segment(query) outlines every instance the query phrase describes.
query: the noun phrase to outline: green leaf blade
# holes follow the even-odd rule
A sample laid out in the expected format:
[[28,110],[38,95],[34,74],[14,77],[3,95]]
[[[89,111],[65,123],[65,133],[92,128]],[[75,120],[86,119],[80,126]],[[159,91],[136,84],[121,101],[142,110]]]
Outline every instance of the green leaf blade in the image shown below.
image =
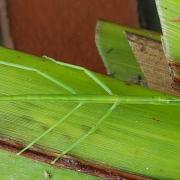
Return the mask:
[[156,0],[157,5],[161,22],[163,33],[163,41],[165,49],[165,52],[168,58],[172,58],[172,60],[179,62],[180,60],[179,42],[180,36],[179,32],[180,28],[180,22],[178,20],[180,16],[179,13],[180,4],[178,0],[166,0],[160,1],[162,0]]
[[[96,97],[95,101],[90,103],[86,103],[59,125],[36,142],[35,147],[39,147],[60,154],[78,140],[82,136],[86,135],[92,128],[96,127],[98,122],[107,112],[114,102],[106,103],[99,101],[96,98],[103,96],[106,99],[115,97],[130,98],[129,101],[132,102],[133,98],[137,98],[134,104],[119,104],[112,113],[103,120],[96,131],[91,134],[83,141],[72,149],[68,154],[93,163],[101,164],[132,173],[158,178],[172,178],[177,179],[180,177],[179,173],[180,163],[180,143],[179,139],[180,135],[180,123],[179,121],[180,117],[179,106],[171,106],[171,104],[162,104],[161,99],[180,99],[174,96],[170,96],[134,85],[130,86],[120,81],[114,80],[108,77],[93,73],[94,80],[77,67],[64,66],[63,64],[46,59],[24,54],[19,52],[8,50],[1,48],[0,62],[7,62],[15,65],[20,64],[29,68],[35,68],[51,76],[57,80],[62,82],[67,86],[72,88],[77,94],[71,93],[55,83],[51,88],[48,78],[43,80],[35,75],[31,81],[27,81],[27,73],[13,68],[9,72],[9,66],[0,65],[0,73],[4,78],[0,80],[1,87],[0,92],[1,97],[6,95],[17,95],[22,93],[27,97],[31,95],[49,95],[50,92],[55,95],[68,97],[73,96],[78,97],[81,102],[83,96],[87,97],[91,96]],[[69,113],[79,102],[56,100],[51,99],[43,101],[36,101],[25,98],[24,101],[14,101],[12,97],[11,101],[0,101],[0,123],[1,121],[0,131],[1,137],[7,137],[27,145],[43,134],[48,129]],[[160,99],[160,104],[138,104],[140,98],[146,99],[151,98]],[[109,88],[114,95],[108,94],[105,87]],[[12,86],[12,81],[14,88],[7,89]],[[6,74],[6,84],[4,79]],[[37,89],[32,89],[36,85]],[[26,90],[21,91],[21,87]],[[44,93],[44,88],[48,93]],[[104,86],[100,86],[101,82]],[[16,91],[13,90],[16,86]],[[42,94],[40,92],[42,87]]]
[[2,180],[12,179],[16,180],[33,179],[43,180],[48,179],[59,179],[63,180],[72,179],[85,180],[83,179],[92,180],[97,180],[101,178],[91,176],[89,175],[62,168],[60,169],[54,168],[49,165],[35,161],[22,157],[20,157],[8,152],[0,150],[0,161],[1,175],[0,175]]

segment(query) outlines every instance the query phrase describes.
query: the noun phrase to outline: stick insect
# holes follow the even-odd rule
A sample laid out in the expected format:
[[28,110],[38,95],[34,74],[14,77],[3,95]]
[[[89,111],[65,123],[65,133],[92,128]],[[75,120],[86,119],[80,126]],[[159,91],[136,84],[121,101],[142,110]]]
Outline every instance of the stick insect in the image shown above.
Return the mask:
[[27,150],[36,144],[40,140],[71,116],[79,109],[89,103],[102,103],[110,105],[102,117],[98,119],[95,125],[88,131],[77,139],[77,140],[68,147],[57,156],[51,163],[54,164],[65,155],[69,153],[73,149],[95,132],[106,119],[111,116],[112,112],[119,106],[123,104],[127,104],[136,105],[140,104],[147,105],[145,104],[156,105],[180,105],[180,98],[170,97],[142,97],[120,96],[113,93],[111,89],[94,74],[90,71],[82,67],[67,64],[61,62],[57,62],[53,59],[46,56],[43,57],[58,64],[65,67],[71,68],[82,71],[85,74],[97,84],[107,95],[78,95],[75,89],[64,83],[54,78],[49,75],[42,72],[37,69],[4,61],[0,61],[0,64],[14,67],[26,70],[35,72],[40,75],[61,87],[67,90],[71,94],[67,95],[58,95],[50,94],[46,95],[42,94],[35,95],[31,94],[25,95],[0,95],[0,101],[22,101],[26,100],[37,101],[48,101],[46,100],[60,101],[75,102],[76,106],[48,129],[16,154],[20,155]]

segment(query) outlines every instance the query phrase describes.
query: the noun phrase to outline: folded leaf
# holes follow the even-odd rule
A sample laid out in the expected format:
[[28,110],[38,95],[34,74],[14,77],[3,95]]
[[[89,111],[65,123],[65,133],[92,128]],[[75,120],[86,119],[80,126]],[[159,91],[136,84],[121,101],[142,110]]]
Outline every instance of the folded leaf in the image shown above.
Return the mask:
[[180,16],[179,11],[180,5],[179,0],[166,0],[160,1],[162,0],[156,0],[156,2],[159,14],[161,21],[162,28],[163,32],[163,41],[166,55],[173,60],[174,60],[180,63],[180,58],[179,43],[180,33],[179,35],[180,25]]
[[[175,82],[175,86],[173,87],[180,89],[180,42],[179,43],[180,35],[180,15],[179,11],[180,7],[180,3],[179,0],[156,0],[156,2],[160,18],[163,32],[162,41],[163,39],[164,50],[171,68],[172,70],[172,76]],[[177,82],[177,86],[176,84]]]
[[137,60],[136,59],[128,42],[128,39],[126,33],[131,33],[155,40],[160,40],[160,35],[157,33],[150,31],[139,29],[131,28],[108,22],[103,21],[99,21],[96,28],[96,44],[100,54],[102,58],[108,73],[112,77],[121,80],[129,81],[136,84],[139,84],[139,81],[145,81],[145,79]]

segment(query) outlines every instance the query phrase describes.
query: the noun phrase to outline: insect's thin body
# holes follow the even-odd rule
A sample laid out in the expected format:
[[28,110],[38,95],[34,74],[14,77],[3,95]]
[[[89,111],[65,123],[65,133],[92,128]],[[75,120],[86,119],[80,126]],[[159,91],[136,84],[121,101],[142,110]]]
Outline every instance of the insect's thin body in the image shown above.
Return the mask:
[[0,101],[22,101],[26,100],[33,101],[48,101],[71,102],[84,103],[88,103],[99,104],[97,103],[104,104],[112,104],[118,102],[119,105],[126,104],[138,105],[139,104],[146,105],[150,104],[151,105],[170,105],[168,104],[175,105],[180,105],[180,100],[179,98],[163,97],[140,97],[128,96],[108,95],[62,95],[44,95],[40,94],[38,95],[10,95],[0,96]]

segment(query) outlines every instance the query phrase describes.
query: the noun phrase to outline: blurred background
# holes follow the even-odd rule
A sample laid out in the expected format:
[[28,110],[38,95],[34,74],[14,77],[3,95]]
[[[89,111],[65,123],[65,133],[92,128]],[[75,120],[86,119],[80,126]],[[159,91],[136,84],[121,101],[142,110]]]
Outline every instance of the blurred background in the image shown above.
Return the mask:
[[61,61],[86,67],[96,72],[105,73],[105,69],[101,59],[97,51],[95,43],[95,29],[98,19],[102,19],[129,26],[139,28],[140,27],[157,31],[161,31],[159,20],[154,0],[112,0],[114,1],[106,0],[0,0],[0,44],[12,48],[39,56],[46,55]]

